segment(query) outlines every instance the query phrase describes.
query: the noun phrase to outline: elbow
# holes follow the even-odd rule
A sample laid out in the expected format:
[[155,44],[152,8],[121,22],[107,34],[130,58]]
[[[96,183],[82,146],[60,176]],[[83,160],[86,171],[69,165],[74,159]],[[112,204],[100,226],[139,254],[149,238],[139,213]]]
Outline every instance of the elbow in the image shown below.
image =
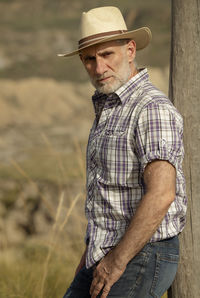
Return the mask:
[[171,204],[172,204],[175,199],[176,195],[175,191],[171,191],[173,192],[170,192],[164,195],[163,198],[165,200],[163,200],[165,203],[167,208],[169,208]]

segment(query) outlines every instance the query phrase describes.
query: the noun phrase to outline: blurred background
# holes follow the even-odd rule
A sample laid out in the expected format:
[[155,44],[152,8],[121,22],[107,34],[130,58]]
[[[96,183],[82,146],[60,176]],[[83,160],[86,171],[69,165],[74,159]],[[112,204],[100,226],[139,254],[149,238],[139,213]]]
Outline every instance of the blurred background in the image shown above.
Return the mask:
[[163,92],[168,93],[168,75],[170,51],[170,0],[127,1],[83,0],[36,0],[32,1],[22,0],[0,0],[0,298],[11,297],[30,298],[35,297],[61,298],[73,276],[76,265],[84,248],[84,236],[86,225],[84,214],[85,186],[85,155],[88,133],[94,117],[91,96],[94,91],[77,56],[68,59],[57,57],[57,53],[61,53],[75,49],[79,38],[79,21],[82,12],[98,6],[114,5],[120,8],[125,18],[128,28],[132,30],[142,26],[151,27],[153,37],[151,45],[137,54],[138,67],[148,67],[151,79]]

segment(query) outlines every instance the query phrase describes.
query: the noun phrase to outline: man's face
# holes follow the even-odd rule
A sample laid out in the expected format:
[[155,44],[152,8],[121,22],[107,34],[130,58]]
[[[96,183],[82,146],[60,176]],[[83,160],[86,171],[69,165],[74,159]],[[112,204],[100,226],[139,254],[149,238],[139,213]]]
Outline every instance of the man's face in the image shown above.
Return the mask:
[[90,77],[92,83],[97,90],[101,93],[108,94],[114,92],[125,83],[133,76],[134,72],[134,67],[133,60],[135,56],[135,44],[133,40],[127,43],[122,42],[111,41],[106,43],[92,46],[82,51],[80,55],[82,61]]

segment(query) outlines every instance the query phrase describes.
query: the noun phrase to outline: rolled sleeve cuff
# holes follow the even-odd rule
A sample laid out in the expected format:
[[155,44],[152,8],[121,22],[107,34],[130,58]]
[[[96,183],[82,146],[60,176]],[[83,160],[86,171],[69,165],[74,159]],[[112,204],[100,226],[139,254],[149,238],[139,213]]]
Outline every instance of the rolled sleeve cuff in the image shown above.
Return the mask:
[[163,160],[167,161],[171,164],[177,169],[178,169],[178,159],[177,152],[173,151],[168,151],[165,147],[165,150],[160,150],[153,152],[149,152],[145,155],[141,157],[140,161],[142,162],[140,163],[141,169],[141,174],[142,176],[147,165],[148,164],[153,161],[156,160]]

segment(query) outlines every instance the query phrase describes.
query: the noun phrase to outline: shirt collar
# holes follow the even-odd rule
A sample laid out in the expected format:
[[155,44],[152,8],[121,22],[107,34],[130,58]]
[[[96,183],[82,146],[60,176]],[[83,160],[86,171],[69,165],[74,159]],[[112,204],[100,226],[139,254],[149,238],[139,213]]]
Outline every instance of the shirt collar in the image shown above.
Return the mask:
[[100,93],[97,91],[95,91],[95,93],[92,97],[92,99],[96,115],[100,113],[98,112],[101,111],[103,109],[108,109],[114,107],[117,103],[121,103],[121,101],[119,97],[116,93],[112,93],[107,95],[107,94]]
[[145,81],[149,79],[149,76],[146,68],[143,69],[139,69],[139,72],[134,76],[126,83],[122,86],[116,91],[115,90],[115,94],[117,94],[123,104],[127,99],[138,90],[138,89]]
[[135,92],[144,81],[148,80],[149,76],[146,68],[142,69],[140,69],[138,73],[134,76],[126,83],[113,93],[108,95],[102,93],[98,93],[97,89],[92,97],[93,105],[94,105],[95,113],[98,113],[99,109],[101,109],[104,105],[104,109],[113,107],[116,103],[125,103],[128,98]]

